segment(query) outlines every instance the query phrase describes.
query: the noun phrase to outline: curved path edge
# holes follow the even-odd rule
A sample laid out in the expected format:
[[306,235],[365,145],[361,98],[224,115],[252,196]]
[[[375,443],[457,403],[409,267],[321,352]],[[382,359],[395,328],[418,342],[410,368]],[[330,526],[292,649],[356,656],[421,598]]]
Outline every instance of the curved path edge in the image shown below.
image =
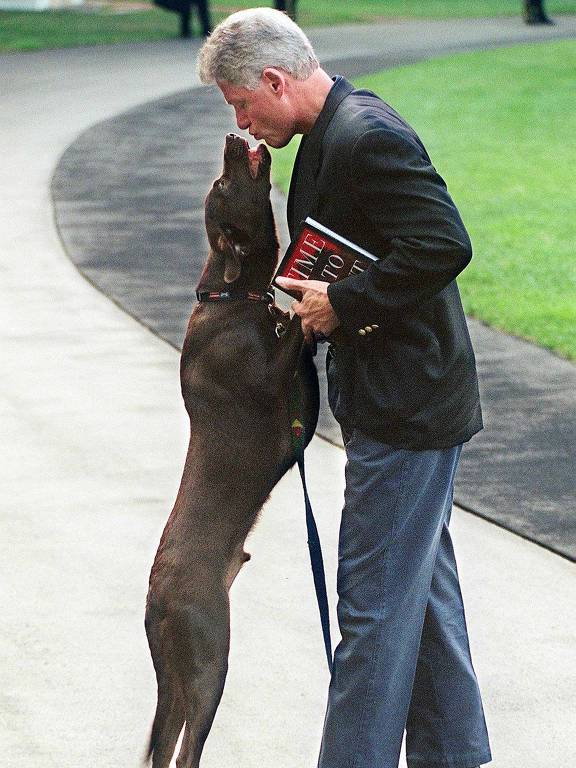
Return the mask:
[[[237,129],[217,90],[203,87],[182,91],[135,108],[89,128],[65,151],[54,173],[52,191],[56,223],[66,252],[85,277],[118,305],[179,350],[193,301],[193,290],[206,253],[202,198],[221,165],[221,143],[213,138]],[[576,560],[576,526],[573,476],[576,423],[576,367],[537,347],[470,320],[470,327],[478,360],[486,428],[465,447],[454,497],[459,505],[569,559]],[[515,19],[397,23],[310,31],[310,36],[327,70],[352,76],[448,53],[576,36],[576,18],[563,16],[554,28],[528,28]],[[322,413],[318,432],[331,442],[341,443],[338,429],[326,407]],[[287,242],[281,197],[276,193],[277,218],[284,246]]]

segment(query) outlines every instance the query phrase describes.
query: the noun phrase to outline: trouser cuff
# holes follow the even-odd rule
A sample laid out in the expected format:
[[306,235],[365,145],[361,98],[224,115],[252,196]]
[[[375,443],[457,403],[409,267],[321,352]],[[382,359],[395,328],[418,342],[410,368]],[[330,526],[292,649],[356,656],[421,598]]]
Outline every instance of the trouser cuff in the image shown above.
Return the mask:
[[469,753],[462,755],[451,757],[447,757],[437,761],[414,757],[406,759],[408,768],[477,768],[490,762],[492,758],[490,751],[480,753]]

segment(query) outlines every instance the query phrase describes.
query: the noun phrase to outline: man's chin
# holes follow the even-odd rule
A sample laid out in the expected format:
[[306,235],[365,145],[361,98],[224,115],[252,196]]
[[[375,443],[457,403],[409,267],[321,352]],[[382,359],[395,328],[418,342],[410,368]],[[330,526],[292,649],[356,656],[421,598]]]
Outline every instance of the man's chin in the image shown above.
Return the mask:
[[293,137],[291,136],[287,138],[270,137],[272,138],[263,137],[263,141],[270,147],[276,149],[280,149],[288,145]]

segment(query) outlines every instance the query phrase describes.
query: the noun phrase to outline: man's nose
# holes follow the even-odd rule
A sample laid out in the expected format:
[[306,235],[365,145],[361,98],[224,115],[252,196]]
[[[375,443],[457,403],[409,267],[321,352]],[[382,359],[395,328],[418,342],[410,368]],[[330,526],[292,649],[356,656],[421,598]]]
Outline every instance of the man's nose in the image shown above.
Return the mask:
[[237,125],[239,129],[244,130],[248,129],[250,125],[250,120],[247,119],[247,117],[238,111],[236,111],[236,117]]

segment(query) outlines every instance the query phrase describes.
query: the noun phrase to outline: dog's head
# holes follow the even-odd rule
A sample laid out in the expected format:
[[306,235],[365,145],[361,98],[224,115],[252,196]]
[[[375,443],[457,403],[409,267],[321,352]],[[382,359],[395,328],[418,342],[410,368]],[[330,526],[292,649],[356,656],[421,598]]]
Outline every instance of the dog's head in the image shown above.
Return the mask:
[[265,276],[269,283],[276,263],[278,246],[270,200],[270,178],[271,158],[268,149],[261,143],[252,151],[246,140],[230,133],[226,138],[223,173],[215,181],[205,200],[205,219],[208,238],[213,256],[223,262],[225,283],[237,283],[242,275],[242,284],[254,283],[255,278]]

